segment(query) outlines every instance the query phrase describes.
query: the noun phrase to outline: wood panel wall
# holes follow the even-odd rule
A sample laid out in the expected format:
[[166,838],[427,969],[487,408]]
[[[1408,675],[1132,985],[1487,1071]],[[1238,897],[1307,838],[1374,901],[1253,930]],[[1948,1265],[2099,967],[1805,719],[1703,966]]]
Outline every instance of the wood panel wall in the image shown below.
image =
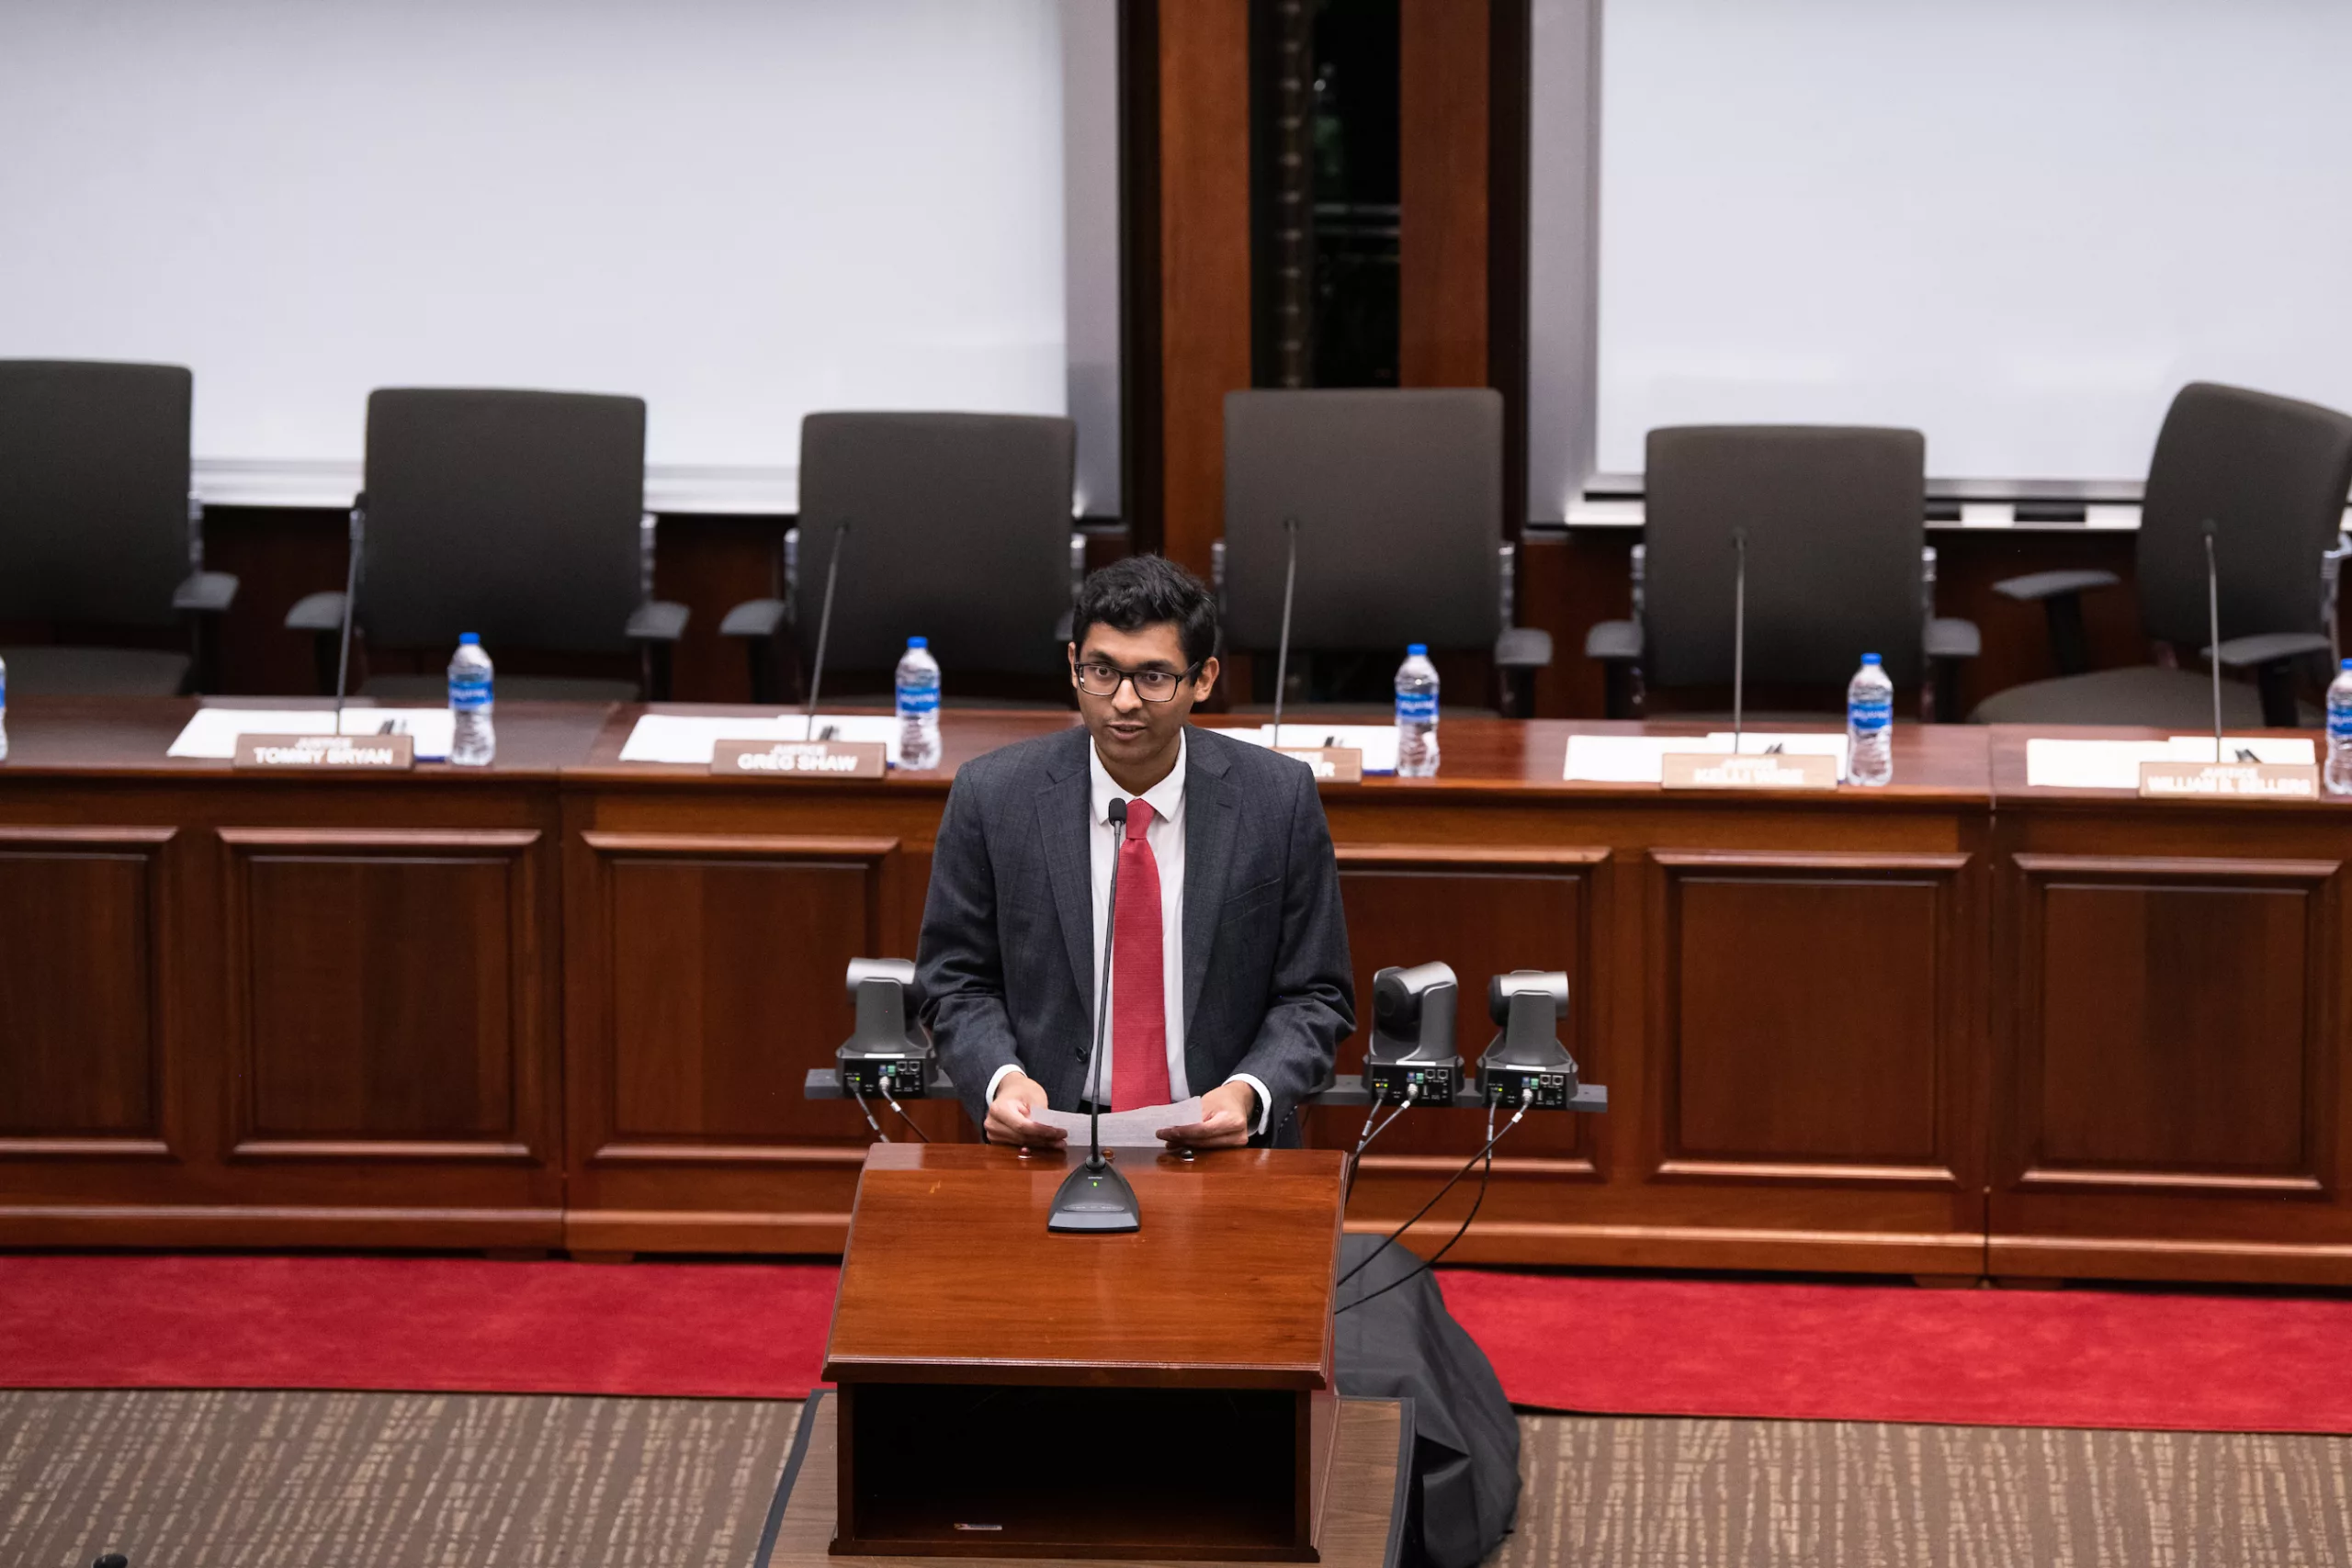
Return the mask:
[[1226,393],[1251,385],[1249,0],[1171,0],[1158,6],[1159,188],[1161,529],[1162,552],[1205,578],[1223,524],[1223,400]]
[[1490,47],[1488,0],[1400,0],[1399,269],[1400,381],[1408,387],[1476,387],[1488,385],[1488,147]]

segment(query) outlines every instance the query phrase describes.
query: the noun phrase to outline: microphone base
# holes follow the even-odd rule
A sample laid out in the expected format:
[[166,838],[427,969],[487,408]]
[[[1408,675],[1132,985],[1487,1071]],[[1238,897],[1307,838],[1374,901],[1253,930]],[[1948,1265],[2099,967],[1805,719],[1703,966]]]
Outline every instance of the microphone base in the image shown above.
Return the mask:
[[1069,1171],[1057,1193],[1049,1213],[1048,1233],[1077,1234],[1116,1234],[1138,1231],[1140,1224],[1139,1208],[1132,1187],[1111,1162],[1089,1159]]

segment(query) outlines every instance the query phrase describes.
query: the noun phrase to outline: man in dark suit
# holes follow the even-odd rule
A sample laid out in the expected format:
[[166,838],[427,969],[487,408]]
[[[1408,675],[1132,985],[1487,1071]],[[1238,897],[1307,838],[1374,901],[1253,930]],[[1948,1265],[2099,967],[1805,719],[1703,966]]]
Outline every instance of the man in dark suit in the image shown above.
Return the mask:
[[[934,849],[919,955],[925,1014],[944,1067],[991,1141],[1057,1146],[1065,1134],[1033,1119],[1036,1109],[1084,1110],[1110,887],[1119,886],[1104,1055],[1094,1079],[1103,1111],[1143,1108],[1201,1096],[1200,1120],[1160,1132],[1168,1142],[1205,1148],[1298,1140],[1294,1109],[1329,1074],[1338,1040],[1353,1028],[1351,972],[1330,837],[1312,775],[1301,762],[1185,723],[1217,679],[1216,602],[1198,580],[1159,556],[1125,559],[1087,578],[1076,606],[1069,658],[1085,728],[1006,747],[962,766],[952,787]],[[1127,803],[1123,831],[1108,819],[1113,800]]]

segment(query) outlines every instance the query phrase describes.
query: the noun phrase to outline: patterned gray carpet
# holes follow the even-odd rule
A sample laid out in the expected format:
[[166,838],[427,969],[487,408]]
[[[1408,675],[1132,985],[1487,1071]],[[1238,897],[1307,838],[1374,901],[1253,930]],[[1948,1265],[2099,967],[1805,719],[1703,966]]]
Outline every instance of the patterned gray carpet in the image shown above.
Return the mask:
[[[795,1404],[480,1395],[0,1391],[0,1564],[15,1568],[86,1568],[99,1550],[124,1550],[136,1568],[471,1568],[561,1564],[568,1568],[748,1568],[798,1413]],[[1522,1419],[1527,1494],[1519,1528],[1495,1568],[2007,1568],[2013,1565],[2352,1565],[2352,1439],[1729,1421],[1531,1416]]]
[[101,1550],[120,1550],[136,1568],[650,1568],[750,1563],[800,1409],[793,1403],[537,1396],[145,1392],[0,1392],[0,1563],[9,1568],[87,1568]]

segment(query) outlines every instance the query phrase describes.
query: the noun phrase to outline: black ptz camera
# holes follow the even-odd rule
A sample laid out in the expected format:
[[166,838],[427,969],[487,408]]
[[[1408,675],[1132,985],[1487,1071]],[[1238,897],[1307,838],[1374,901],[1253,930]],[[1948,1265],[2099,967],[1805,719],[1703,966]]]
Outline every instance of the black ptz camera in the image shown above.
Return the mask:
[[925,1096],[933,1055],[933,1043],[918,1021],[922,997],[913,964],[907,960],[859,958],[849,962],[845,986],[856,1010],[854,1034],[836,1051],[837,1072],[842,1091],[854,1095],[878,1095],[900,1100]]
[[1488,987],[1488,1011],[1501,1031],[1481,1056],[1478,1065],[1478,1088],[1483,1102],[1514,1108],[1523,1101],[1532,1109],[1595,1111],[1606,1109],[1606,1089],[1579,1085],[1577,1066],[1559,1039],[1556,1028],[1568,1010],[1569,985],[1565,972],[1521,970],[1491,977]]
[[1462,1066],[1455,1043],[1459,984],[1453,971],[1444,963],[1428,963],[1408,967],[1389,966],[1377,971],[1374,983],[1374,1029],[1363,1074],[1363,1087],[1375,1103],[1402,1104],[1409,1098],[1418,1105],[1451,1105],[1461,1087]]

